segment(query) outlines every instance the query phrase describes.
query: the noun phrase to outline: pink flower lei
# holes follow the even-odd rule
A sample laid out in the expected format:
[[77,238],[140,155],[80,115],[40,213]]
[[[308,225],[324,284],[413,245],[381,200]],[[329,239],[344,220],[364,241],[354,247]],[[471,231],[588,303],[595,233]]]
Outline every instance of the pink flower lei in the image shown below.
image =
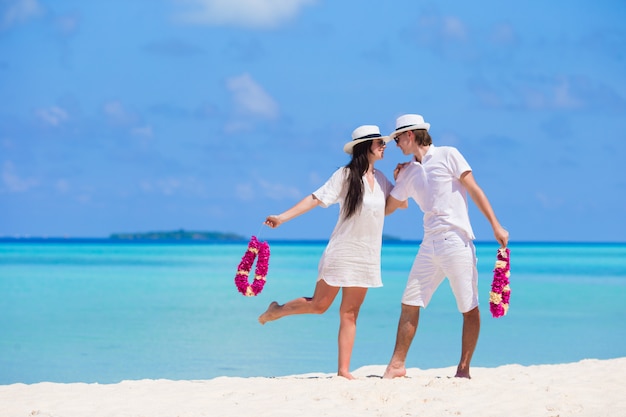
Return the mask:
[[[259,242],[255,236],[252,236],[248,244],[248,248],[241,261],[238,267],[237,273],[234,280],[239,292],[246,296],[256,296],[262,291],[265,284],[268,271],[268,267],[270,254],[269,246],[267,242]],[[258,258],[255,271],[254,279],[251,285],[249,282],[248,277],[258,253]]]
[[490,310],[494,318],[502,317],[507,314],[509,307],[510,295],[511,289],[509,284],[510,270],[510,251],[507,247],[498,249],[497,258],[495,265],[494,274],[490,295]]

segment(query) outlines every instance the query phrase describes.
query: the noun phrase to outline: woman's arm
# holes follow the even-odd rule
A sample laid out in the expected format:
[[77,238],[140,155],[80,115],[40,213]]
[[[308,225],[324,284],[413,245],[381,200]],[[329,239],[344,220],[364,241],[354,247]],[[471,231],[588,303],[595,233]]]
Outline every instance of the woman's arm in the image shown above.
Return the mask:
[[408,200],[403,200],[405,201],[398,200],[390,195],[386,198],[385,215],[388,215],[393,213],[396,209],[401,208],[399,209],[404,209],[408,207]]
[[291,208],[284,212],[278,215],[273,215],[267,216],[264,224],[272,228],[275,228],[279,226],[283,223],[288,221],[309,211],[317,206],[322,203],[312,194],[310,194],[295,205]]

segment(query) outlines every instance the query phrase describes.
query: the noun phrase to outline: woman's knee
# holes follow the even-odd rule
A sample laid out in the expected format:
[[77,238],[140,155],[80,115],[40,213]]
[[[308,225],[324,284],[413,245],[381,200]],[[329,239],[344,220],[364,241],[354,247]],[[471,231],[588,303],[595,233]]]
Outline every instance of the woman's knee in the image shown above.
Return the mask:
[[332,303],[320,302],[315,302],[315,299],[312,305],[312,313],[315,314],[322,314],[326,312],[329,308],[331,304]]
[[358,317],[358,311],[356,312],[352,311],[350,312],[340,312],[340,322],[344,324],[351,323],[349,324],[356,325]]

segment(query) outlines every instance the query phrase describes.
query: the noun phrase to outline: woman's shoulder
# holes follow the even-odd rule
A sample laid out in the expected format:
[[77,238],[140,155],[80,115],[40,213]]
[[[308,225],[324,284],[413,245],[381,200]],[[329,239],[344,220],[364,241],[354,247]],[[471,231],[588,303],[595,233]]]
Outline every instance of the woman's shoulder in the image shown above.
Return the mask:
[[379,170],[375,170],[374,175],[375,175],[375,179],[379,184],[385,193],[393,188],[393,184],[389,179],[383,172]]
[[346,181],[348,174],[348,169],[345,167],[338,167],[330,176],[326,181],[326,185],[334,184],[332,185],[337,186],[338,186],[344,182]]
[[349,173],[349,168],[345,166],[340,166],[342,167],[338,167],[334,172],[332,176],[335,177],[339,177],[343,179],[345,179],[348,177]]
[[383,171],[376,169],[374,173],[375,177],[379,180],[384,180],[388,181],[388,178]]

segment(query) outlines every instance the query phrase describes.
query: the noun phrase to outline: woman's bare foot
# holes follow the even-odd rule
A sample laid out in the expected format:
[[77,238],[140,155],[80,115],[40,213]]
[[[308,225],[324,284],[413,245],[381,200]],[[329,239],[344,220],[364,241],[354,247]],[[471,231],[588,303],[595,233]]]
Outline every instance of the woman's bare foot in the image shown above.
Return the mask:
[[406,375],[406,369],[403,365],[397,366],[393,366],[390,363],[387,367],[383,376],[383,379],[392,379],[398,377],[405,377]]
[[259,316],[258,320],[262,325],[269,321],[272,321],[277,319],[278,318],[276,313],[280,308],[279,304],[275,301],[272,301],[265,312]]
[[349,372],[338,372],[337,376],[343,377],[349,380],[355,380],[356,378]]

